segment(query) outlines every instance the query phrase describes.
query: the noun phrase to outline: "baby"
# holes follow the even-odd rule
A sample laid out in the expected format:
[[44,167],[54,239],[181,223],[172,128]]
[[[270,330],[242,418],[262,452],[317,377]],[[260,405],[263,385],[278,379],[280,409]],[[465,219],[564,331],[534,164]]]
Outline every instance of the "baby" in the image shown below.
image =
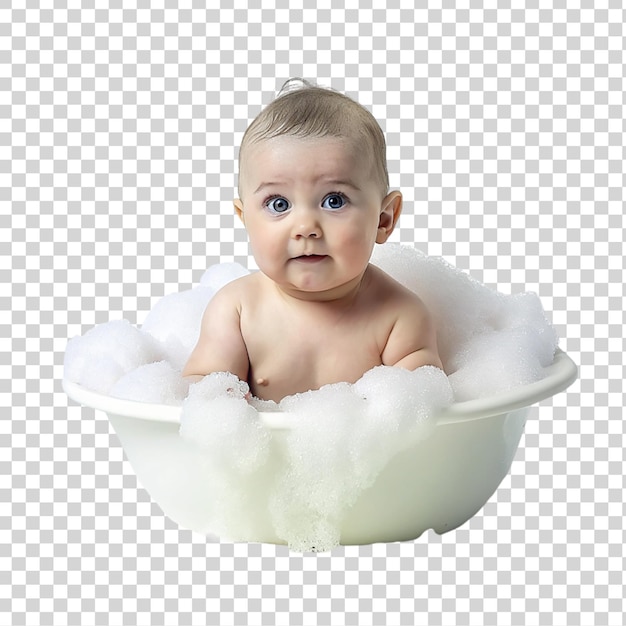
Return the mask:
[[284,91],[252,121],[243,138],[239,158],[239,199],[234,200],[235,211],[245,225],[252,253],[260,270],[228,284],[212,298],[203,317],[199,339],[183,371],[183,376],[204,375],[225,370],[248,382],[252,394],[262,399],[280,401],[283,397],[341,381],[354,382],[373,367],[383,364],[412,370],[425,365],[442,366],[438,353],[435,327],[421,299],[369,262],[374,245],[386,242],[395,227],[402,208],[402,194],[389,190],[385,139],[379,124],[365,108],[341,93],[304,83],[299,89]]

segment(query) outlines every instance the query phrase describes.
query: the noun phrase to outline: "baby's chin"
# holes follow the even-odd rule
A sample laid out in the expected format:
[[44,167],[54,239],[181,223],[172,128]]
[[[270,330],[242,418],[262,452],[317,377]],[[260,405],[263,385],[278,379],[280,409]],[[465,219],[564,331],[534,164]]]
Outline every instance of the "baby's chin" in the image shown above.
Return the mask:
[[351,298],[359,291],[362,280],[362,275],[346,282],[309,284],[289,283],[276,283],[277,287],[286,295],[299,300],[315,302],[328,302]]

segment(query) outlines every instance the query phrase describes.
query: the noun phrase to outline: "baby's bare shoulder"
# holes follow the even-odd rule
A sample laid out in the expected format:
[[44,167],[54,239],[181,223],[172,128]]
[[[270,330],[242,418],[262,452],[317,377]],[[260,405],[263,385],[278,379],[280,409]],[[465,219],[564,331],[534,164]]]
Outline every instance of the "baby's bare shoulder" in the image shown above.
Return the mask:
[[212,297],[208,303],[203,314],[202,323],[203,327],[217,323],[223,324],[227,322],[238,325],[241,312],[247,301],[254,297],[252,294],[256,289],[255,284],[256,282],[252,274],[234,280],[221,287]]
[[253,298],[258,295],[259,285],[258,276],[256,272],[248,275],[238,278],[228,283],[222,287],[216,292],[211,301],[216,301],[222,305],[233,304],[240,304],[247,299]]
[[384,298],[384,311],[388,325],[389,331],[384,348],[381,355],[383,364],[400,366],[411,370],[423,365],[433,365],[441,368],[441,362],[438,354],[435,324],[426,306],[416,293],[406,288],[379,269],[376,278],[378,282],[379,296]]
[[372,283],[371,281],[372,295],[379,301],[385,303],[385,307],[398,313],[404,314],[408,313],[415,314],[427,315],[428,313],[426,306],[416,293],[405,287],[389,275],[379,268],[372,266]]

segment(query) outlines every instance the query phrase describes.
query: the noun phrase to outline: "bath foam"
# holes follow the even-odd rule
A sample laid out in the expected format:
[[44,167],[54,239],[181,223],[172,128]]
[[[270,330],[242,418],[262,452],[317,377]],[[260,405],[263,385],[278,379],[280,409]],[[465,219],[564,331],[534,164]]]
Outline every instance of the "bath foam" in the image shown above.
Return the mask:
[[198,286],[192,289],[166,295],[157,302],[145,319],[141,327],[142,331],[148,333],[160,343],[172,365],[182,371],[186,362],[198,339],[200,330],[200,320],[209,301],[217,291],[230,282],[250,273],[238,263],[224,263],[208,268],[203,275]]
[[[382,366],[369,371],[355,384],[340,383],[283,399],[280,404],[256,399],[246,402],[247,384],[228,374],[213,374],[188,387],[179,374],[198,336],[202,313],[215,290],[248,271],[232,264],[210,267],[196,288],[164,297],[156,304],[139,330],[125,321],[105,323],[70,341],[65,355],[65,378],[99,392],[138,401],[182,405],[180,437],[193,442],[202,460],[203,486],[211,496],[206,532],[237,540],[251,540],[254,536],[253,512],[261,506],[271,511],[272,532],[292,547],[301,550],[325,550],[337,544],[339,521],[361,492],[370,485],[391,457],[403,446],[426,435],[432,427],[432,414],[454,400],[478,398],[542,378],[542,369],[551,363],[558,341],[535,294],[504,295],[476,281],[444,261],[405,246],[389,244],[377,248],[372,261],[422,298],[438,325],[439,347],[446,375],[436,368],[426,367],[413,372]],[[290,412],[294,428],[269,435],[259,422],[259,411],[281,410]],[[277,474],[271,459],[277,454],[288,459],[289,472]]]
[[411,247],[395,244],[375,247],[372,261],[406,287],[412,290],[423,300],[435,321],[438,331],[438,346],[444,369],[449,376],[457,401],[474,399],[505,391],[541,379],[544,369],[552,362],[558,343],[556,332],[548,320],[537,295],[529,292],[512,295],[506,295],[479,282],[439,257],[430,257]]
[[141,331],[151,336],[161,345],[163,350],[172,366],[182,371],[188,357],[196,343],[199,336],[201,317],[208,303],[215,293],[214,289],[200,284],[196,288],[166,295],[158,301],[146,317],[141,327]]
[[[180,378],[183,367],[198,339],[202,316],[208,303],[217,290],[229,282],[250,272],[238,264],[221,264],[209,268],[202,277],[199,285],[192,289],[166,295],[157,301],[139,329],[125,320],[113,321],[95,326],[83,335],[69,339],[64,360],[64,375],[66,379],[102,393],[111,393],[116,383],[137,369],[161,361],[168,362]],[[121,398],[146,402],[173,404],[181,404],[185,396],[177,392],[167,401],[163,399],[163,391],[158,380],[147,380],[140,372],[138,377],[124,381],[118,389],[123,389]],[[176,384],[170,380],[168,387],[177,388]],[[133,386],[133,379],[139,383]]]
[[117,380],[110,389],[108,393],[117,398],[149,403],[155,403],[176,406],[180,405],[189,394],[189,381],[181,376],[181,370],[175,368],[170,361],[164,360],[143,365],[132,370]]
[[189,394],[183,403],[179,436],[189,442],[201,453],[203,461],[202,476],[203,487],[211,496],[210,510],[206,512],[207,527],[205,532],[240,541],[247,541],[253,538],[255,513],[259,506],[267,506],[267,485],[271,483],[272,466],[270,462],[271,435],[260,423],[258,411],[245,399],[249,386],[230,373],[215,373],[190,386]]
[[64,378],[98,392],[108,393],[115,383],[125,375],[144,365],[165,359],[167,353],[152,336],[143,332],[125,320],[119,320],[98,325],[88,331],[84,335],[70,339],[66,348],[64,360]]
[[453,401],[452,391],[444,373],[437,368],[428,366],[415,371],[380,366],[368,372],[353,385],[342,383],[325,386],[319,390],[288,397],[281,401],[278,407],[294,416],[293,426],[285,435],[285,449],[289,471],[281,475],[270,495],[270,504],[275,533],[293,549],[304,551],[327,550],[340,543],[339,527],[346,512],[355,502],[364,489],[370,486],[388,462],[400,452],[428,435],[434,426],[433,414]]
[[[552,360],[558,344],[556,333],[546,317],[538,297],[533,293],[506,295],[484,285],[437,257],[430,257],[413,248],[397,244],[386,244],[375,248],[371,261],[422,298],[438,326],[438,339],[440,355],[458,401],[483,397],[537,380]],[[102,324],[69,342],[65,358],[65,378],[94,390],[108,393],[118,379],[138,367],[161,360],[167,361],[180,372],[198,338],[201,319],[205,308],[216,289],[249,272],[237,264],[222,264],[209,268],[196,288],[162,297],[148,314],[140,330],[123,321]],[[156,388],[152,402],[160,402],[160,391]],[[137,392],[147,402],[146,390]]]
[[[273,408],[290,414],[290,429],[270,432],[260,424],[258,411],[245,399],[249,387],[227,372],[211,374],[192,386],[182,406],[180,435],[200,451],[204,460],[203,475],[204,488],[211,494],[211,510],[206,512],[207,531],[232,540],[245,541],[254,537],[256,510],[270,508],[273,534],[292,548],[301,551],[326,551],[340,543],[339,528],[345,513],[395,455],[428,435],[434,426],[433,413],[452,402],[452,392],[445,374],[437,368],[425,367],[413,372],[381,366],[369,372],[353,385],[342,383],[327,385],[318,390],[287,397]],[[286,460],[287,471],[275,472],[276,455]]]

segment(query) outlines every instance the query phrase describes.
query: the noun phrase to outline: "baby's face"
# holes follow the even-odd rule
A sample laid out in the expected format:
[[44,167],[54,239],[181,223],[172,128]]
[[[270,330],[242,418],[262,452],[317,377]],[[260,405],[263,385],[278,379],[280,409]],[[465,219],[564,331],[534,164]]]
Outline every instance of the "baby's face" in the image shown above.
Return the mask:
[[[383,243],[392,231],[400,211],[401,197],[398,191],[383,197],[367,151],[357,149],[352,142],[335,138],[306,139],[282,136],[247,146],[241,162],[241,199],[235,201],[236,209],[247,229],[252,252],[261,271],[289,294],[306,299],[332,299],[348,292],[359,283],[367,266],[375,242]],[[391,215],[395,207],[397,215]]]

